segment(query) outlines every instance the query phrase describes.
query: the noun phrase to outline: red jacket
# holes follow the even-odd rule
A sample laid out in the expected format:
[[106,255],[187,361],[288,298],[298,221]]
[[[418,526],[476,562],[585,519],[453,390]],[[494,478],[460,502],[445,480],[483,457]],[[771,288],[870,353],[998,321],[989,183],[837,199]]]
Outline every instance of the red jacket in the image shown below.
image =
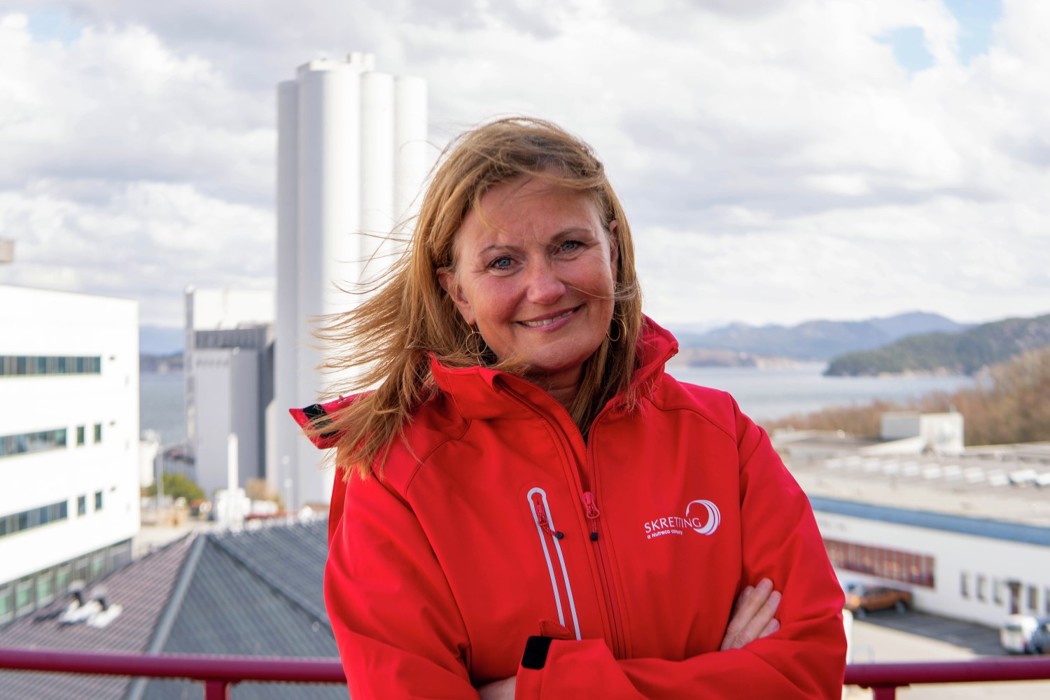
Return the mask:
[[[807,499],[774,452],[767,437],[725,393],[678,382],[663,371],[664,364],[678,349],[672,336],[649,321],[640,346],[641,367],[632,380],[648,387],[638,411],[627,414],[613,400],[594,421],[587,443],[557,400],[522,378],[480,367],[451,369],[431,363],[440,392],[415,413],[403,441],[394,443],[381,477],[337,483],[330,513],[330,549],[325,582],[326,603],[353,698],[477,698],[476,686],[517,674],[518,698],[840,698],[845,656],[841,590],[830,566]],[[737,592],[767,576],[783,596],[777,615],[781,630],[738,650],[718,652]],[[307,414],[292,411],[302,425]]]

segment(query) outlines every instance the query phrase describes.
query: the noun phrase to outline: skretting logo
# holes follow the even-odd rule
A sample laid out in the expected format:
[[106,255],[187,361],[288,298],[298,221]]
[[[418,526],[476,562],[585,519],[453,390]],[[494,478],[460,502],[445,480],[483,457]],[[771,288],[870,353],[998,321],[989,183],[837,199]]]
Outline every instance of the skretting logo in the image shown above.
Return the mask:
[[719,509],[714,503],[708,500],[701,499],[692,501],[686,507],[685,516],[673,516],[663,517],[647,521],[644,525],[645,534],[647,540],[670,535],[682,535],[690,529],[700,535],[709,536],[715,532],[719,526],[721,518]]

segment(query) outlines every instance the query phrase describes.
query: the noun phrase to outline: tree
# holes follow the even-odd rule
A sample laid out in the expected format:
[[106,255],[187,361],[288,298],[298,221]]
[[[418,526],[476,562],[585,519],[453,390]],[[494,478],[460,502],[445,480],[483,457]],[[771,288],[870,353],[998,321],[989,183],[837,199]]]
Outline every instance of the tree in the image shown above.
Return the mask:
[[[164,472],[162,476],[163,490],[165,496],[175,499],[185,498],[187,502],[205,499],[205,494],[201,487],[183,474]],[[157,486],[154,484],[147,489],[147,496],[157,496]]]

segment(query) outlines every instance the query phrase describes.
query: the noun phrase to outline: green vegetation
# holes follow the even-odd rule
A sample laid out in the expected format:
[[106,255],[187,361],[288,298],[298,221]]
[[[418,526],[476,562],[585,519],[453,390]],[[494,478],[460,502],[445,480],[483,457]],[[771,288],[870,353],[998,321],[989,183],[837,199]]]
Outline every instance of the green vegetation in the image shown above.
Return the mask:
[[959,333],[931,333],[909,336],[877,350],[853,352],[839,356],[830,362],[825,374],[831,376],[852,376],[912,372],[940,372],[972,375],[995,364],[1004,362],[1025,352],[1050,345],[1050,314],[1032,318],[1017,318],[984,324]]
[[[205,495],[201,487],[183,474],[164,472],[162,476],[163,490],[164,495],[175,499],[184,498],[191,503],[198,500],[203,500]],[[157,495],[157,487],[155,483],[146,489],[146,495],[152,497]]]
[[1050,345],[1021,354],[1008,362],[996,365],[979,375],[977,387],[952,393],[936,393],[906,404],[878,402],[862,407],[833,408],[810,414],[802,414],[764,423],[769,431],[782,428],[840,430],[859,436],[875,436],[879,434],[881,414],[888,411],[913,410],[925,412],[943,412],[954,410],[963,414],[965,422],[966,445],[980,445],[1046,441],[1050,438]]

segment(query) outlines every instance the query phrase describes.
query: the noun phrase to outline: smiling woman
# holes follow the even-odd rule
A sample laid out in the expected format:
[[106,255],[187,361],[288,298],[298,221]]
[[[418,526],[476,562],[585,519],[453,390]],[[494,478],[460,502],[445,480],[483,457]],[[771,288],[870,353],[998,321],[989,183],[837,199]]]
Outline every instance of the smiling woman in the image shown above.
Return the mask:
[[678,346],[670,334],[642,314],[631,229],[601,164],[587,145],[551,123],[511,118],[481,126],[450,146],[425,195],[412,243],[383,285],[356,309],[333,320],[326,334],[339,353],[335,368],[365,368],[354,389],[375,389],[291,412],[320,447],[333,447],[346,481],[333,492],[325,586],[326,603],[353,698],[767,697],[834,698],[840,697],[846,649],[841,618],[842,596],[805,496],[784,468],[764,434],[725,393],[675,381],[663,368]]
[[442,287],[449,293],[466,323],[478,331],[497,358],[521,366],[526,376],[545,388],[570,410],[584,361],[593,354],[610,328],[613,315],[617,245],[613,232],[617,222],[603,223],[592,197],[528,177],[493,187],[466,216],[454,244],[454,266],[438,271]]

